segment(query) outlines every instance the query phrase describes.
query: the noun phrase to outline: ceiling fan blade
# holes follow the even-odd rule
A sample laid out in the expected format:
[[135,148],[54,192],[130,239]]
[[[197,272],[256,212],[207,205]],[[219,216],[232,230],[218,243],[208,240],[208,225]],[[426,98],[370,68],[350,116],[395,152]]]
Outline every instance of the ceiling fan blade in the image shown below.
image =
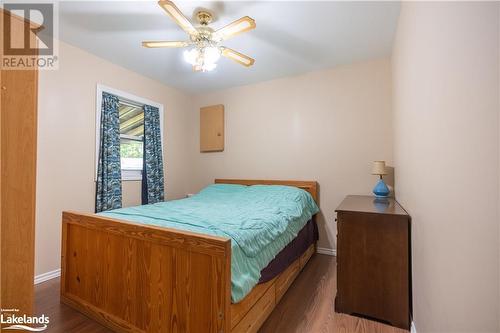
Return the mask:
[[226,40],[239,34],[254,29],[256,26],[255,20],[254,20],[248,16],[245,16],[229,24],[222,28],[217,30],[214,34],[215,38],[222,40]]
[[172,1],[164,0],[160,0],[158,3],[170,16],[184,31],[191,35],[197,33],[197,31],[192,24],[182,13],[175,5]]
[[191,42],[183,41],[143,41],[142,44],[143,47],[152,48],[176,48],[185,47],[191,44],[189,43]]
[[234,50],[229,48],[223,47],[222,50],[222,56],[226,57],[238,63],[247,67],[249,67],[253,65],[255,61],[254,59],[247,56]]

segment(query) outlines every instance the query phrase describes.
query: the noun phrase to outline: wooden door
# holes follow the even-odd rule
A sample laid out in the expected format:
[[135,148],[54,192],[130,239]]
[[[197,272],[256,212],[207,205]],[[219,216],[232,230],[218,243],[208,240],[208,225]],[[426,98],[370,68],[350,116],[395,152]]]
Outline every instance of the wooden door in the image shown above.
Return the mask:
[[[35,216],[36,152],[37,122],[37,90],[38,74],[36,69],[24,70],[0,69],[1,100],[0,117],[0,142],[1,146],[0,163],[1,175],[0,179],[1,263],[1,306],[5,309],[19,309],[21,313],[31,314],[33,310],[34,284],[34,250]],[[22,28],[13,30],[20,32],[24,31],[23,26],[30,23],[12,16],[12,24]],[[8,12],[2,11],[2,20],[6,19]]]
[[200,152],[209,152],[224,151],[224,105],[216,105],[214,106],[208,106],[200,109]]

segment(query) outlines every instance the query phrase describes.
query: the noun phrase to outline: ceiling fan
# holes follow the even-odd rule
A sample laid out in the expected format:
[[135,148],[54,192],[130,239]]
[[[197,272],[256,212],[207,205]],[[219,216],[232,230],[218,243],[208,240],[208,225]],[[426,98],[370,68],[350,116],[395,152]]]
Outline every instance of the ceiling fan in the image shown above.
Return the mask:
[[164,48],[168,47],[173,48],[190,47],[189,50],[184,51],[184,59],[193,66],[193,71],[210,71],[216,68],[216,63],[219,59],[221,55],[230,59],[244,66],[248,67],[253,65],[255,60],[247,56],[232,49],[220,45],[221,42],[237,35],[248,31],[254,29],[256,25],[254,20],[248,16],[243,17],[217,30],[213,29],[207,25],[212,22],[213,18],[212,14],[207,11],[202,10],[195,13],[200,26],[195,28],[175,5],[172,1],[162,0],[157,2],[183,30],[188,33],[190,40],[186,41],[143,41],[141,46],[149,48]]

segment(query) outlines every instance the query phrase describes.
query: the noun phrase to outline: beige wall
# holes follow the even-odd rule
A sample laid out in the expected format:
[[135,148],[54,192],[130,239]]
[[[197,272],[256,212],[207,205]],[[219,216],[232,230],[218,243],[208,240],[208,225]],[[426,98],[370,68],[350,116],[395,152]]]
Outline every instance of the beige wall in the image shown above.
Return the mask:
[[[246,178],[316,180],[320,183],[320,247],[335,249],[335,209],[346,194],[369,194],[376,181],[376,177],[370,174],[372,160],[381,159],[392,161],[391,81],[390,64],[388,58],[323,71],[210,93],[196,97],[194,112],[197,118],[192,133],[196,152],[192,163],[196,167],[190,190],[195,191],[213,182],[214,178]],[[225,151],[218,153],[199,153],[199,107],[220,103],[225,104]]]
[[[60,43],[60,69],[55,71],[40,71],[39,86],[38,153],[37,182],[36,249],[36,275],[60,268],[61,211],[74,210],[84,212],[93,212],[95,207],[95,185],[94,180],[95,164],[95,106],[96,84],[100,83],[163,104],[165,111],[165,140],[164,151],[166,170],[166,192],[168,200],[186,195],[189,176],[188,163],[190,142],[186,133],[190,131],[194,122],[190,97],[176,90],[111,63],[65,43]],[[140,182],[123,182],[123,205],[140,204]]]
[[394,117],[394,157],[396,173],[397,198],[413,217],[413,291],[415,324],[419,333],[436,332],[496,332],[498,328],[499,300],[499,222],[498,218],[499,180],[499,104],[498,3],[429,3],[403,2],[393,55]]

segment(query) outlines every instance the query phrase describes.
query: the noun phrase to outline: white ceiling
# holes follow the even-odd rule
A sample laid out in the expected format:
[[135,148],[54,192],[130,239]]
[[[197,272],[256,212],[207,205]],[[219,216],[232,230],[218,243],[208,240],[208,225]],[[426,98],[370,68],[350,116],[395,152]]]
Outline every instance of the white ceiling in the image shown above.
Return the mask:
[[210,25],[216,29],[247,14],[256,20],[256,29],[228,40],[223,44],[257,59],[253,67],[246,68],[222,57],[214,72],[194,73],[182,57],[183,49],[146,49],[141,46],[141,41],[158,39],[171,40],[186,40],[187,36],[154,1],[73,1],[59,3],[60,23],[59,35],[62,40],[122,66],[182,90],[195,93],[243,85],[369,59],[390,55],[400,7],[398,2],[342,2],[324,1],[320,2],[304,1],[251,2],[235,1],[226,2],[188,1],[176,1],[177,5],[190,20],[197,8],[207,8],[216,14],[217,20]]

